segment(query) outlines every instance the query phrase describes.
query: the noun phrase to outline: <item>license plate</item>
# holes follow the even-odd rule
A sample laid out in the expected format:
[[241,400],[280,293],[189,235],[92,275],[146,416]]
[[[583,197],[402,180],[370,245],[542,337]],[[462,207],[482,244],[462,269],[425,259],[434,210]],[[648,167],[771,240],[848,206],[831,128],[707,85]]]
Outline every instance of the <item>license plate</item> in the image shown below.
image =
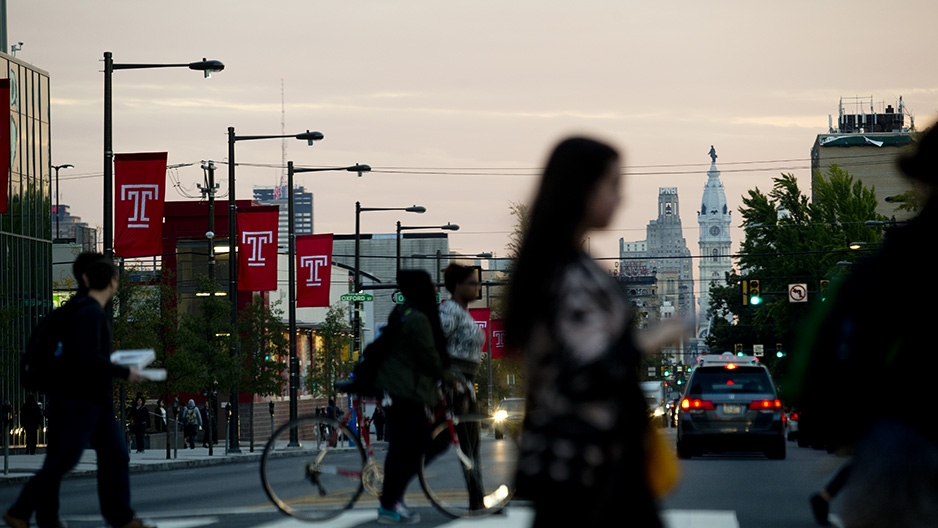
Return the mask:
[[738,404],[723,404],[723,410],[725,414],[741,414],[742,406]]

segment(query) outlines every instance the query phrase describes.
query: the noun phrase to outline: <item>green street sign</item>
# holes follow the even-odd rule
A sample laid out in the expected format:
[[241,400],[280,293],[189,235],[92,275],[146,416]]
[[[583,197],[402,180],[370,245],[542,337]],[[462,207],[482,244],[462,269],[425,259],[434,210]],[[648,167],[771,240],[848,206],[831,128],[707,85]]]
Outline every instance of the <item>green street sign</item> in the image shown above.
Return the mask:
[[365,293],[348,293],[340,296],[340,301],[347,302],[366,302],[373,301],[374,299],[373,295]]
[[[405,301],[404,295],[400,292],[394,292],[392,295],[392,301],[396,304],[403,304]],[[440,292],[436,292],[436,303],[440,305],[442,298]]]

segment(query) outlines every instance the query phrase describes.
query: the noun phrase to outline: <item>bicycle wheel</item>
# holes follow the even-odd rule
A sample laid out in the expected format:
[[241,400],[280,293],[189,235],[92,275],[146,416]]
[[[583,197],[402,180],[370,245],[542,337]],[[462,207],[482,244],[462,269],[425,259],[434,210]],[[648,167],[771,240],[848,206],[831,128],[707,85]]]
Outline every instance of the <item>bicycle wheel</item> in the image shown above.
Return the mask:
[[[305,521],[320,521],[336,517],[355,503],[363,491],[362,475],[366,460],[365,452],[360,442],[346,427],[329,418],[317,416],[307,416],[298,418],[278,428],[265,446],[260,467],[262,484],[269,498],[284,513]],[[323,430],[322,425],[327,425],[331,433],[320,442]],[[296,430],[296,442],[291,442],[291,433]],[[344,434],[350,440],[336,441]]]
[[433,505],[443,513],[453,517],[474,517],[488,515],[498,511],[506,506],[514,494],[514,476],[518,458],[517,435],[507,435],[504,439],[495,440],[491,426],[491,419],[479,415],[454,418],[455,430],[459,445],[453,445],[453,437],[447,421],[433,428],[431,448],[422,458],[419,475],[421,486]]

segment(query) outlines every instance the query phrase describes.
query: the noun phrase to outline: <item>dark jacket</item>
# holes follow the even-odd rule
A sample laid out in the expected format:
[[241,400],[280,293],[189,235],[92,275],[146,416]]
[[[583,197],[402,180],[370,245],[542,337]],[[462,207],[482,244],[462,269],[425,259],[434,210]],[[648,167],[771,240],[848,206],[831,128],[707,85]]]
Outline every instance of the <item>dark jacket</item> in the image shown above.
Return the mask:
[[388,319],[400,318],[402,324],[389,356],[382,365],[377,376],[376,385],[390,394],[392,399],[397,398],[433,405],[437,402],[437,382],[442,378],[442,363],[440,354],[435,345],[434,336],[430,322],[426,315],[406,304],[396,308]]
[[113,397],[112,378],[126,379],[129,375],[129,368],[112,363],[110,359],[112,344],[111,328],[104,310],[94,298],[87,296],[80,296],[71,301],[78,303],[77,310],[70,323],[63,347],[64,369],[70,375],[48,393],[52,399],[64,397],[72,399],[111,405]]

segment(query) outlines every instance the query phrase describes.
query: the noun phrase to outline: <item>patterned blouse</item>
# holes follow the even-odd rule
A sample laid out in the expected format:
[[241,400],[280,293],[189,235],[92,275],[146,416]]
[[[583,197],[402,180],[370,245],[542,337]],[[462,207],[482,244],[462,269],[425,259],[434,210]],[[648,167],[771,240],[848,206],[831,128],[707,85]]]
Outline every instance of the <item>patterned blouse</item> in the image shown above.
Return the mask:
[[448,300],[441,303],[439,309],[441,326],[447,341],[447,351],[451,359],[451,364],[454,370],[462,373],[470,379],[476,374],[481,360],[481,348],[484,341],[484,334],[467,310],[454,300]]
[[586,255],[582,255],[563,269],[552,288],[552,310],[546,320],[537,321],[522,353],[526,362],[527,388],[526,416],[521,439],[521,456],[518,467],[518,492],[536,494],[539,488],[559,484],[606,490],[643,486],[643,434],[647,419],[645,403],[638,386],[636,371],[639,353],[629,323],[629,308],[619,286]]

